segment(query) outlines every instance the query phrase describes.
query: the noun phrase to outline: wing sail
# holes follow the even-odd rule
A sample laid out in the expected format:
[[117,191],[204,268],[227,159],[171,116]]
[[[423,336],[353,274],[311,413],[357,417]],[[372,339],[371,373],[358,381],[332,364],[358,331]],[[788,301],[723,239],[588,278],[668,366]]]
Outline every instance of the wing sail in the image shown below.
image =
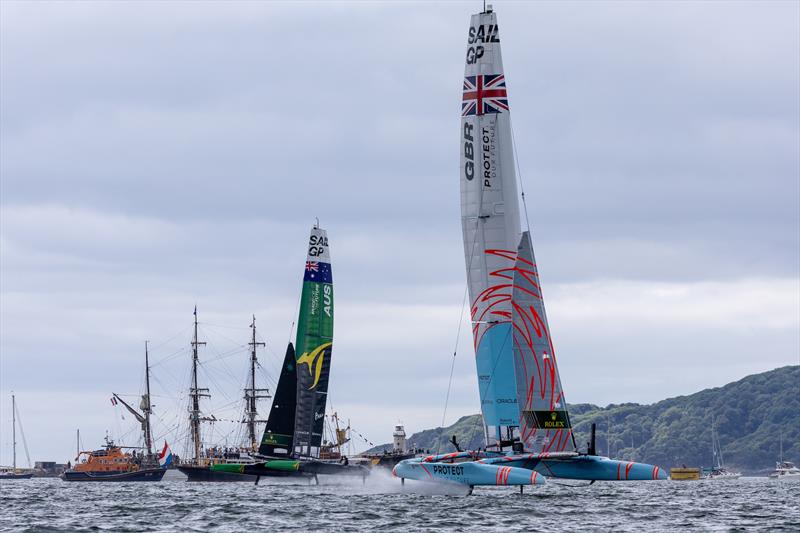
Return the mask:
[[514,262],[521,231],[516,179],[514,170],[508,98],[501,54],[496,14],[490,11],[473,15],[468,32],[465,73],[463,84],[460,142],[460,184],[462,229],[471,311],[473,336],[482,412],[485,424],[489,427],[487,445],[501,439],[501,426],[513,427],[518,425],[519,409],[516,398],[512,346],[511,304]]
[[288,345],[268,419],[259,449],[260,454],[268,456],[291,455],[293,451],[293,442],[294,438],[297,388],[296,364],[294,347],[290,341]]
[[327,234],[325,230],[315,226],[310,233],[298,322],[296,342],[297,386],[297,410],[295,422],[295,453],[306,456],[315,456],[321,444],[323,432],[332,349],[333,331],[333,292],[332,275]]
[[522,235],[517,252],[513,276],[512,318],[513,326],[513,345],[517,398],[520,409],[520,437],[526,450],[532,453],[577,451],[559,374],[552,340],[545,310],[544,302],[531,240],[530,233],[526,231]]

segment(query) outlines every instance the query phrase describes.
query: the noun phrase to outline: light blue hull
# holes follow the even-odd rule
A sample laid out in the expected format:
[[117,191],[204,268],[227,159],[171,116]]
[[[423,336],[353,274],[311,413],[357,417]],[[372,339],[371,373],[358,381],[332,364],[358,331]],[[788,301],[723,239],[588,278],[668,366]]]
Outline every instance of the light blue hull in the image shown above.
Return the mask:
[[599,456],[580,455],[566,456],[540,456],[533,454],[524,454],[520,455],[511,455],[500,458],[487,458],[482,461],[491,464],[503,464],[525,469],[534,470],[547,477],[578,480],[615,481],[630,481],[663,480],[668,479],[668,473],[658,466],[641,463],[615,460]]
[[571,453],[529,454],[503,454],[488,452],[459,452],[450,454],[410,459],[400,462],[393,470],[393,476],[424,481],[446,481],[470,486],[489,485],[536,485],[545,483],[545,477],[592,481],[639,481],[668,479],[667,473],[658,466],[640,463],[614,460],[599,456],[579,455]]
[[402,461],[395,466],[392,472],[395,477],[424,481],[434,481],[447,482],[471,486],[507,486],[540,485],[545,483],[544,476],[533,470],[515,467],[507,464],[487,464],[473,459],[478,455],[465,452],[461,453],[410,459]]

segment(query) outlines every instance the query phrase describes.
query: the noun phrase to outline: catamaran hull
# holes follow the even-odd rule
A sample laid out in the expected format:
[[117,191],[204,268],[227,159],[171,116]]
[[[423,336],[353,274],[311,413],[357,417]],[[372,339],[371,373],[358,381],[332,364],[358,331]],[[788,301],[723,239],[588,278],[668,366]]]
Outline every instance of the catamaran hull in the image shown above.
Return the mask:
[[67,481],[102,482],[128,482],[132,481],[139,482],[157,482],[161,480],[167,470],[159,468],[157,469],[148,469],[130,472],[119,473],[113,472],[108,473],[102,472],[83,472],[67,471],[62,474],[62,480]]
[[566,479],[597,481],[633,481],[668,480],[668,473],[657,466],[641,463],[614,460],[603,457],[593,456],[579,456],[574,458],[560,459],[546,459],[538,460],[532,467],[538,472],[548,477]]
[[484,463],[508,465],[528,470],[534,470],[544,476],[551,478],[593,481],[631,481],[664,480],[668,479],[668,474],[660,467],[648,464],[634,462],[614,460],[602,456],[554,453],[546,455],[538,454],[508,455],[500,457],[482,459],[478,462]]
[[355,465],[313,460],[291,460],[280,459],[251,464],[224,464],[212,466],[212,471],[234,475],[245,475],[254,480],[258,477],[284,477],[288,476],[311,477],[319,475],[334,475],[355,476],[364,478],[369,475],[370,471],[367,467],[360,465]]
[[407,460],[399,463],[392,472],[396,477],[420,480],[441,480],[467,485],[528,485],[545,483],[545,477],[591,481],[627,481],[664,480],[668,479],[667,473],[657,466],[641,463],[613,460],[604,457],[589,455],[578,455],[571,452],[559,452],[546,454],[503,454],[499,452],[471,452],[467,451]]
[[255,481],[255,476],[237,473],[223,472],[211,470],[209,467],[193,466],[179,466],[178,470],[182,473],[187,476],[187,481],[192,482],[249,482],[251,483]]
[[400,462],[392,471],[393,476],[403,479],[410,479],[422,481],[442,481],[470,486],[510,486],[541,485],[545,483],[545,478],[536,471],[503,465],[485,464],[477,462],[448,463],[436,462],[424,462],[413,459]]
[[355,465],[321,461],[303,461],[300,465],[300,472],[311,475],[334,475],[355,476],[364,478],[370,474],[370,469],[362,465]]

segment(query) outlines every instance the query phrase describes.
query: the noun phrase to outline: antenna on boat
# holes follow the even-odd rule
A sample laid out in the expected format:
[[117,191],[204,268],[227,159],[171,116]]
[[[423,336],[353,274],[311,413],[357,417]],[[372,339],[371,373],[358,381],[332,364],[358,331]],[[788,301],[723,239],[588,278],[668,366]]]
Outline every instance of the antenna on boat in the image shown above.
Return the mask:
[[315,217],[315,222],[314,229],[319,229],[319,218],[317,217]]

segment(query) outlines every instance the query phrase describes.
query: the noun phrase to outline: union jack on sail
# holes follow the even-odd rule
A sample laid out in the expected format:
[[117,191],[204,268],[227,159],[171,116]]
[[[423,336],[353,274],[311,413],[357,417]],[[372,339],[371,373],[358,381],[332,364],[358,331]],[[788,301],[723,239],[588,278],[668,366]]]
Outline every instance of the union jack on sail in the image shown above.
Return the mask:
[[485,114],[498,113],[509,110],[509,106],[507,98],[507,92],[504,75],[498,74],[494,75],[478,75],[465,77],[463,86],[462,109],[462,116],[481,115]]

